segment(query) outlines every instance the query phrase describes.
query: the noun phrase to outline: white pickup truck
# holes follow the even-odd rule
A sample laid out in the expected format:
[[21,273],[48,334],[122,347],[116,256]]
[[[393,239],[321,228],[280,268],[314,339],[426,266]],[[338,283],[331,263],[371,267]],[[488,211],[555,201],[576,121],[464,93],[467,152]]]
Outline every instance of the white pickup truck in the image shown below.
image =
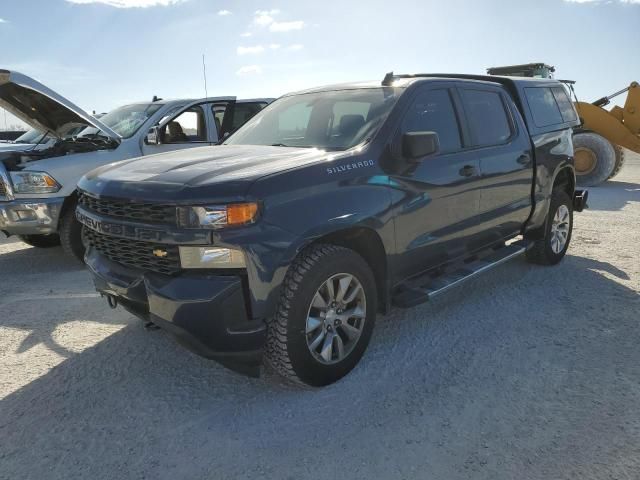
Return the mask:
[[[0,70],[0,107],[4,108],[31,126],[57,139],[45,149],[23,148],[0,149],[0,229],[6,236],[17,235],[28,244],[38,247],[47,247],[61,244],[66,252],[82,260],[84,253],[80,225],[75,218],[76,184],[83,175],[96,167],[127,159],[180,149],[216,144],[238,128],[273,100],[268,98],[237,101],[235,97],[213,97],[198,99],[164,100],[155,98],[151,101],[135,103],[115,109],[98,120],[69,101],[35,80],[16,71]],[[69,132],[80,127],[86,127],[77,135],[69,138]]]

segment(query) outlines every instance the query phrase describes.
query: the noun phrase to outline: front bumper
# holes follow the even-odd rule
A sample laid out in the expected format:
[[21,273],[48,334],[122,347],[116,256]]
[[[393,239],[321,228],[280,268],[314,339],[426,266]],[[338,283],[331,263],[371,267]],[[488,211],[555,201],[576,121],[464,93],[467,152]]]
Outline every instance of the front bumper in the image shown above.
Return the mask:
[[64,198],[53,198],[51,199],[18,199],[6,202],[0,202],[0,231],[4,232],[8,235],[20,235],[49,234],[57,232],[59,216],[64,202]]
[[230,369],[254,376],[259,375],[266,335],[266,324],[261,320],[249,320],[241,275],[219,275],[203,272],[187,272],[177,276],[172,276],[135,270],[111,261],[94,250],[89,248],[85,260],[93,276],[96,289],[109,298],[112,304],[115,300],[130,312],[146,321],[150,321],[171,333],[183,345],[197,354],[217,361]]

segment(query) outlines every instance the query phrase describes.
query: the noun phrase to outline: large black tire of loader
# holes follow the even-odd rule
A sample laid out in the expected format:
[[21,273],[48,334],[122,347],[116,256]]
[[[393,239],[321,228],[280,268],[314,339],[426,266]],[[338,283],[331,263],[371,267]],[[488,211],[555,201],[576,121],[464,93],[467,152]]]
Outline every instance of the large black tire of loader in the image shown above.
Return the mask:
[[19,238],[25,243],[31,246],[39,248],[49,248],[54,247],[60,245],[60,237],[56,234],[36,234],[34,235],[20,235]]
[[62,247],[65,253],[76,258],[79,262],[84,262],[85,247],[82,241],[82,226],[75,217],[76,203],[74,202],[63,211],[59,224],[59,234]]
[[616,165],[616,155],[614,147],[610,142],[600,135],[591,132],[577,133],[573,136],[573,140],[576,163],[576,181],[579,186],[596,186],[606,181],[614,172]]
[[625,153],[624,148],[617,145],[613,145],[615,153],[616,158],[615,159],[615,166],[613,171],[608,179],[615,177],[619,173],[623,166],[625,161]]

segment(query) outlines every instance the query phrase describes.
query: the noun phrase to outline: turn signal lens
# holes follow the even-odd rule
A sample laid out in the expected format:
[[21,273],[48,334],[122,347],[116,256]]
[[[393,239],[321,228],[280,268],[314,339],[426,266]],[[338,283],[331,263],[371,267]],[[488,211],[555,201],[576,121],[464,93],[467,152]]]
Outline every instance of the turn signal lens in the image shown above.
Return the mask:
[[240,225],[252,222],[257,215],[258,207],[256,203],[243,203],[241,204],[231,204],[227,206],[227,225]]
[[187,228],[204,228],[217,229],[224,228],[228,226],[238,226],[253,223],[258,215],[258,203],[239,203],[224,205],[203,206],[195,207],[179,207],[178,212],[178,221],[180,226]]
[[15,193],[24,194],[44,194],[57,192],[61,189],[61,185],[53,178],[45,172],[40,172],[25,170],[21,171],[14,171],[10,173]]

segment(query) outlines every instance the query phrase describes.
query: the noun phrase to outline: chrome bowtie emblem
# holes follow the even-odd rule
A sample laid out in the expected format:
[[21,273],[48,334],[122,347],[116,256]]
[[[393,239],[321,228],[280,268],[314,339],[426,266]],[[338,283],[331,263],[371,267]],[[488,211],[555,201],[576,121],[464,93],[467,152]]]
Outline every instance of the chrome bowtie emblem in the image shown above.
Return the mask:
[[157,257],[162,258],[166,257],[168,254],[169,253],[165,250],[159,249],[154,249],[153,251],[153,255]]

